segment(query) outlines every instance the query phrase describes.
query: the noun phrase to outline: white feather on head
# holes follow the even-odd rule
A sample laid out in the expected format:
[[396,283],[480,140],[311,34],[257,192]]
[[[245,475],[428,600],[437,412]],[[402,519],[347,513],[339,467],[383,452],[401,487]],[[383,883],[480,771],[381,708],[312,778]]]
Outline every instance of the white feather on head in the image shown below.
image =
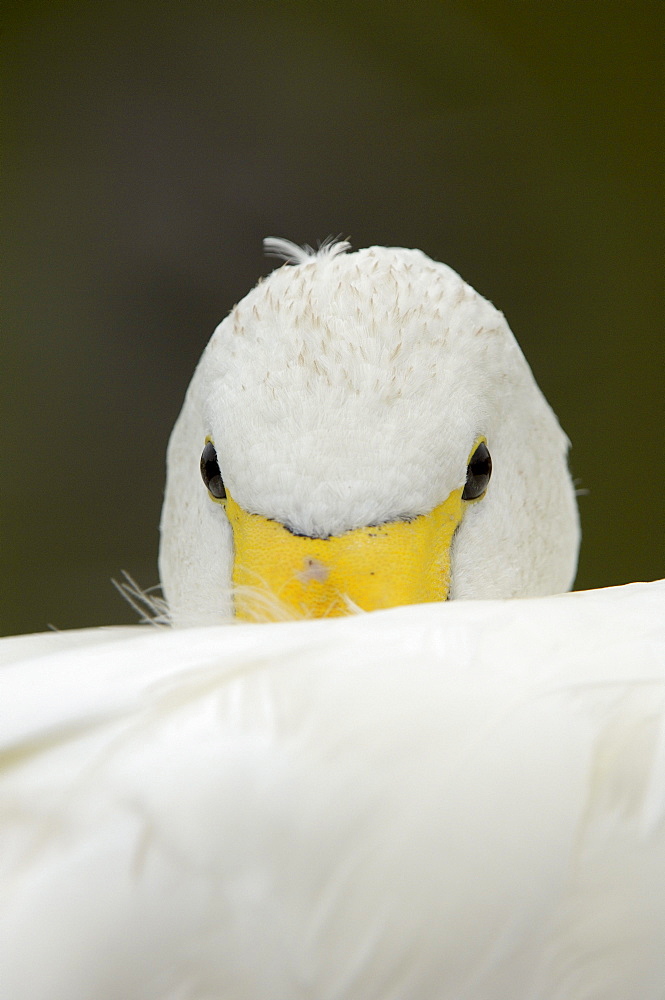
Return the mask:
[[347,241],[331,236],[323,240],[316,251],[309,245],[301,246],[287,239],[274,237],[266,237],[263,241],[263,248],[266,255],[281,259],[287,263],[296,264],[304,263],[312,257],[335,256],[351,249],[351,244]]

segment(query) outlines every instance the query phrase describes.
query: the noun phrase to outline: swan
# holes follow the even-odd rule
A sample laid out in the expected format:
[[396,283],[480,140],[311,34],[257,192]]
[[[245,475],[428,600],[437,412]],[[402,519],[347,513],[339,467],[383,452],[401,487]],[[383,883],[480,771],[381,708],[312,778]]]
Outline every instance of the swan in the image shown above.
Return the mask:
[[213,1000],[307,1000],[435,998],[445,1000],[663,999],[665,966],[665,582],[569,594],[577,560],[579,525],[565,439],[502,315],[450,270],[417,251],[327,243],[317,252],[273,239],[267,247],[286,261],[242,300],[214,333],[196,370],[169,444],[159,560],[169,628],[135,626],[13,637],[0,641],[0,973],[3,995],[21,1000]]

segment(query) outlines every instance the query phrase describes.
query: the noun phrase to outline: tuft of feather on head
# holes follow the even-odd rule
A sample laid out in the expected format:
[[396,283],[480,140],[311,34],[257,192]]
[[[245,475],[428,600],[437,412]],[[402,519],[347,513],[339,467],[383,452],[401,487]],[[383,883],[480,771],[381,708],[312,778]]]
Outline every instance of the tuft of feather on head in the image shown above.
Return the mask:
[[351,245],[348,241],[335,237],[329,236],[321,242],[317,250],[308,245],[301,246],[287,239],[272,237],[264,238],[263,243],[264,253],[268,256],[272,256],[291,264],[302,264],[315,257],[334,257],[351,249]]

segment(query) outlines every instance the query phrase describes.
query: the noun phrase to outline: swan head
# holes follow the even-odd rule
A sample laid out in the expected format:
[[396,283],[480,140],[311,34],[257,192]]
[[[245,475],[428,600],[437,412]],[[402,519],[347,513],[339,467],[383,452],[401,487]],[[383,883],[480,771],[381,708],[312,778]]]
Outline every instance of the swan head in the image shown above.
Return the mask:
[[412,249],[373,247],[350,253],[347,243],[326,244],[317,253],[272,239],[266,247],[287,260],[240,301],[214,332],[196,369],[168,447],[166,491],[161,523],[160,576],[174,624],[212,624],[232,618],[312,617],[445,599],[537,596],[568,590],[575,575],[580,527],[567,461],[568,442],[501,313],[449,268]]

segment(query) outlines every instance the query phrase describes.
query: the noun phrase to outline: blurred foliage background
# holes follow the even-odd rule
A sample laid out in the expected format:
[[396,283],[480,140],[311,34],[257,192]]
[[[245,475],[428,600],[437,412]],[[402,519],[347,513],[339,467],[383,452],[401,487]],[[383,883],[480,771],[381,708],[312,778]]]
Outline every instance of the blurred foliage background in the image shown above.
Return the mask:
[[663,432],[663,342],[662,55],[664,5],[657,2],[400,2],[396,0],[262,3],[20,2],[4,7],[2,30],[4,256],[2,304],[2,628],[8,633],[136,620],[109,582],[126,568],[146,587],[158,581],[156,561],[166,442],[196,361],[215,325],[273,263],[262,258],[261,237],[274,234],[313,244],[330,233],[349,236],[356,248],[374,243],[415,246],[448,263],[505,312],[541,386],[573,442],[572,473],[588,493],[580,499],[584,535],[578,589],[663,576],[663,482],[655,451]]

